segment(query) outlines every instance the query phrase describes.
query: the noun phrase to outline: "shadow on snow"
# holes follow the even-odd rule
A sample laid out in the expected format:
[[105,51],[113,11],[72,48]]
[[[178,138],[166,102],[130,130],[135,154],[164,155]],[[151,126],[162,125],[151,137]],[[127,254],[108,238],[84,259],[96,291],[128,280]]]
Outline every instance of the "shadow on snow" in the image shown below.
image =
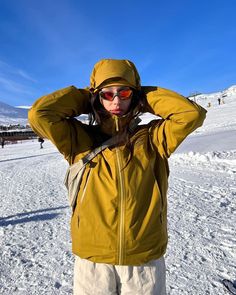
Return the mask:
[[15,158],[8,159],[4,160],[0,160],[0,163],[12,161],[22,160],[25,159],[38,157],[51,155],[52,154],[58,154],[58,152],[51,152],[49,153],[41,154],[37,155],[27,156]]
[[51,220],[55,218],[62,213],[44,213],[47,212],[61,209],[65,209],[69,207],[67,206],[61,206],[59,207],[49,208],[45,209],[37,210],[34,211],[21,213],[0,218],[0,227],[8,226],[9,225],[13,225],[30,222],[35,221],[40,221]]

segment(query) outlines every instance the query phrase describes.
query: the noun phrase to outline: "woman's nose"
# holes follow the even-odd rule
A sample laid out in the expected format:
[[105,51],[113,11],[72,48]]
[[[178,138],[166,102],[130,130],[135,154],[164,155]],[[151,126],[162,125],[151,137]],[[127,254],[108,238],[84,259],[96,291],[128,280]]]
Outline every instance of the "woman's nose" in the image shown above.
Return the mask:
[[121,101],[121,100],[118,95],[116,95],[113,100],[114,105],[115,104],[119,104]]

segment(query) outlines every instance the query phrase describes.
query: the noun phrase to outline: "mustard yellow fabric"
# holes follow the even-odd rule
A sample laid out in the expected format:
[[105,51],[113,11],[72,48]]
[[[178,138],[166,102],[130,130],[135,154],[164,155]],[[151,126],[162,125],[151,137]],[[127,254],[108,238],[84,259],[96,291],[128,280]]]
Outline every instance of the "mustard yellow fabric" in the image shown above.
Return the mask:
[[96,91],[96,90],[105,86],[120,85],[125,85],[139,90],[141,86],[140,77],[137,70],[135,66],[131,61],[127,60],[103,59],[96,63],[92,72],[90,79],[90,87]]
[[[133,145],[133,155],[129,163],[130,153],[127,147],[121,145],[106,149],[87,165],[78,196],[76,207],[71,220],[72,249],[74,254],[94,262],[127,265],[140,265],[163,256],[166,250],[168,237],[167,232],[167,192],[169,171],[167,159],[184,139],[189,134],[202,125],[206,112],[202,107],[178,94],[172,91],[158,87],[141,87],[147,95],[147,100],[154,113],[161,117],[147,125],[139,126],[131,137]],[[43,97],[37,100],[29,112],[29,118],[32,129],[42,137],[50,139],[64,156],[70,164],[77,161],[86,154],[92,150],[95,136],[101,134],[104,126],[89,126],[82,123],[72,117],[88,112],[89,91],[72,86]],[[110,121],[111,126],[115,121],[113,116]],[[124,119],[116,117],[121,124]]]

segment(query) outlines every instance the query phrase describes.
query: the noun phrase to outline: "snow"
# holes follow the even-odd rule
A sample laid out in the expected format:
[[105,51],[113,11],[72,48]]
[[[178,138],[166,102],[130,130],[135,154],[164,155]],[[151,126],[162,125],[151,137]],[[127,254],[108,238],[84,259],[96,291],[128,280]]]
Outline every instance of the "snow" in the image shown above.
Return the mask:
[[[236,237],[235,233],[236,189],[236,94],[233,89],[223,105],[214,104],[209,108],[205,124],[192,135],[188,137],[170,158],[170,173],[168,197],[169,203],[169,242],[166,256],[167,274],[167,293],[171,295],[181,295],[194,294],[199,295],[212,294],[217,295],[228,294],[220,280],[225,279],[236,280]],[[43,150],[39,148],[39,143],[35,140],[7,146],[0,150],[0,180],[1,184],[0,195],[1,202],[0,209],[0,255],[1,259],[0,270],[0,294],[6,295],[13,294],[21,295],[34,294],[72,294],[73,262],[74,258],[71,252],[71,247],[69,227],[71,210],[68,206],[66,197],[67,193],[62,181],[68,164],[49,141],[45,141]],[[143,115],[143,121],[150,119],[150,115]]]
[[6,116],[0,115],[0,125],[4,126],[15,125],[20,124],[22,126],[26,126],[28,122],[28,119],[24,118],[11,118]]
[[15,106],[16,108],[25,109],[29,110],[32,106],[25,106],[21,105],[23,106]]

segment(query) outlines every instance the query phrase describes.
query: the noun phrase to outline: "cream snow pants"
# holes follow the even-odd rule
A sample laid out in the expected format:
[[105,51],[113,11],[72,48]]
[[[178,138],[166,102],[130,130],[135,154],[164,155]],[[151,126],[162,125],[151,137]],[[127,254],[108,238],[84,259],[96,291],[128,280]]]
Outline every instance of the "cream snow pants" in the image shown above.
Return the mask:
[[166,281],[165,277],[166,271],[164,257],[150,262],[141,266],[124,266],[98,263],[94,263],[88,260],[80,258],[76,255],[74,273],[74,295],[147,295],[166,295]]

